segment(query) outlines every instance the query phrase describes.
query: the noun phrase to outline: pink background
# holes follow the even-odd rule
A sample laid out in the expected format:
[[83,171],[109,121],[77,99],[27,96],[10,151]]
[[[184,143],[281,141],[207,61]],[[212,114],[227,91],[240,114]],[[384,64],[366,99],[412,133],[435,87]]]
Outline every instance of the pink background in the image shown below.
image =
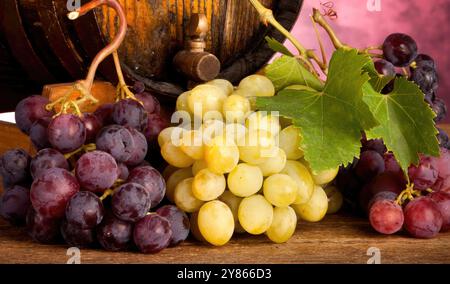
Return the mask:
[[[377,0],[334,0],[334,9],[338,15],[338,19],[330,21],[341,40],[345,43],[358,48],[382,44],[386,36],[395,32],[400,32],[408,34],[416,40],[420,53],[426,53],[433,57],[438,65],[440,80],[439,96],[445,99],[450,108],[450,84],[448,68],[450,68],[450,0],[378,0],[381,4],[381,11],[369,11],[367,4]],[[301,14],[293,31],[294,35],[305,47],[319,50],[315,34],[310,18],[312,7],[321,8],[320,3],[324,3],[329,0],[305,0]],[[323,33],[323,41],[326,45],[327,51],[330,55],[333,50],[327,36]],[[448,116],[446,122],[450,122],[450,118]],[[292,48],[290,44],[286,44]]]

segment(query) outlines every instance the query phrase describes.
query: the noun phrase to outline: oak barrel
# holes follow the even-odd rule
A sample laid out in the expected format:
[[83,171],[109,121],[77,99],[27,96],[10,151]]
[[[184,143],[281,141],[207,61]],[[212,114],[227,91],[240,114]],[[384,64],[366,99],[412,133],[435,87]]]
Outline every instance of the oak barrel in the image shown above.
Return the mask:
[[[222,64],[221,77],[236,82],[261,68],[273,54],[264,41],[264,36],[271,36],[283,41],[283,36],[275,30],[260,23],[259,16],[247,0],[119,0],[125,10],[129,27],[126,38],[119,52],[124,70],[130,82],[138,80],[143,82],[162,98],[174,98],[186,88],[186,80],[174,71],[172,61],[175,54],[184,47],[186,30],[191,13],[205,13],[208,19],[210,30],[207,37],[207,50],[217,56]],[[0,39],[3,38],[5,47],[29,79],[41,85],[59,82],[70,82],[84,77],[90,62],[99,50],[114,36],[118,26],[114,11],[106,8],[99,9],[75,21],[67,19],[67,0],[1,0],[0,5]],[[273,10],[276,18],[288,29],[293,27],[301,8],[303,0],[261,0],[262,3]],[[112,57],[101,64],[98,74],[103,79],[116,83],[116,77]],[[82,5],[89,1],[81,1]]]

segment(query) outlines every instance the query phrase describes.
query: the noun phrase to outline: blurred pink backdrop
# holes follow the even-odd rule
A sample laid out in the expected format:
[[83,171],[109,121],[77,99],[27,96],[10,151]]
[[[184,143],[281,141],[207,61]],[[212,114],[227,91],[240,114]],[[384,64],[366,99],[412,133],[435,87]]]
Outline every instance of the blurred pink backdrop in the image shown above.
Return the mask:
[[[382,44],[386,36],[397,31],[408,34],[418,42],[419,53],[425,53],[433,57],[437,63],[440,80],[438,95],[446,100],[448,107],[450,107],[450,73],[446,68],[450,68],[450,0],[334,0],[334,10],[338,13],[338,18],[330,22],[343,42],[358,48]],[[320,4],[328,2],[328,0],[305,0],[301,14],[293,30],[294,35],[308,48],[319,50],[315,33],[310,18],[313,7],[322,8]],[[327,36],[322,31],[322,37],[329,55],[333,50]],[[291,50],[295,50],[290,44],[286,43]],[[445,122],[450,122],[450,118],[448,116]]]

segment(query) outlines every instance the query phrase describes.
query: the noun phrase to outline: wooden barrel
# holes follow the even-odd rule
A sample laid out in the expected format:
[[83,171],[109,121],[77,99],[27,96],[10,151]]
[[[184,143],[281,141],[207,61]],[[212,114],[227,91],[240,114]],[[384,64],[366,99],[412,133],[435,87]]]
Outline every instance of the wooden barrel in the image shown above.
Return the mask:
[[[207,16],[210,28],[207,38],[207,50],[217,56],[222,64],[221,77],[236,83],[245,76],[255,72],[265,64],[273,54],[264,41],[264,36],[271,36],[283,41],[283,36],[272,28],[267,27],[260,23],[259,16],[249,2],[244,0],[119,0],[125,10],[129,27],[125,41],[119,51],[123,67],[128,79],[142,81],[162,98],[174,98],[186,88],[186,81],[173,70],[172,61],[175,54],[184,47],[186,30],[191,13],[203,13]],[[30,79],[42,85],[57,82],[69,82],[83,77],[93,57],[116,34],[118,24],[113,10],[105,8],[99,9],[75,21],[67,19],[66,0],[1,0],[0,5],[0,38],[4,37],[7,47]],[[273,10],[276,18],[288,29],[292,28],[301,8],[302,0],[262,0],[261,2]],[[111,57],[99,67],[99,76],[115,84],[116,76]]]

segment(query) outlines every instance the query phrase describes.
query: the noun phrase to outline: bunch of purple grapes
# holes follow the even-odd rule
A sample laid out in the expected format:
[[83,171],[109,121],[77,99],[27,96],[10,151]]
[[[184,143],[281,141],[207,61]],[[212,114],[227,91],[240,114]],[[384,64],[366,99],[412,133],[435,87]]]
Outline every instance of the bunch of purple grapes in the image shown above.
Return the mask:
[[72,114],[62,114],[55,117],[53,112],[46,109],[49,102],[46,98],[39,96],[32,96],[21,101],[16,108],[16,125],[25,133],[29,135],[38,152],[33,158],[23,149],[14,149],[6,152],[0,158],[0,173],[3,178],[4,192],[0,199],[0,215],[6,220],[15,225],[26,225],[27,232],[35,241],[43,243],[55,243],[63,241],[71,246],[84,247],[99,245],[107,250],[116,251],[136,248],[145,253],[155,253],[169,246],[174,246],[185,240],[188,236],[190,227],[187,215],[176,207],[171,205],[161,206],[166,190],[165,182],[161,174],[145,160],[148,155],[148,146],[168,123],[161,114],[161,108],[157,99],[143,90],[137,94],[138,101],[130,99],[120,101],[114,104],[103,105],[93,114],[87,113],[79,117]]
[[[395,33],[388,36],[385,40],[382,47],[384,59],[381,59],[375,62],[375,66],[378,72],[383,75],[396,77],[401,76],[408,76],[408,79],[418,85],[424,94],[424,99],[436,114],[435,121],[437,123],[441,122],[446,118],[447,112],[447,107],[444,100],[437,95],[439,84],[439,78],[435,61],[431,56],[424,54],[418,54],[418,50],[417,45],[413,38],[405,34]],[[448,135],[440,129],[438,137],[441,147],[450,148],[450,143]],[[394,80],[388,84],[382,92],[388,94],[394,90]],[[398,69],[409,67],[409,74],[401,73],[397,73]]]
[[399,197],[407,187],[406,177],[393,154],[387,150],[382,140],[367,140],[363,138],[360,158],[355,160],[349,167],[341,168],[336,181],[337,185],[345,195],[346,202],[352,209],[360,211],[368,216],[371,226],[381,234],[394,234],[403,228],[411,235],[418,238],[431,238],[435,236],[441,231],[448,231],[450,227],[450,151],[445,148],[441,148],[440,158],[421,156],[419,165],[408,168],[408,177],[413,186],[414,193],[420,193],[420,197],[415,196],[407,203]]

